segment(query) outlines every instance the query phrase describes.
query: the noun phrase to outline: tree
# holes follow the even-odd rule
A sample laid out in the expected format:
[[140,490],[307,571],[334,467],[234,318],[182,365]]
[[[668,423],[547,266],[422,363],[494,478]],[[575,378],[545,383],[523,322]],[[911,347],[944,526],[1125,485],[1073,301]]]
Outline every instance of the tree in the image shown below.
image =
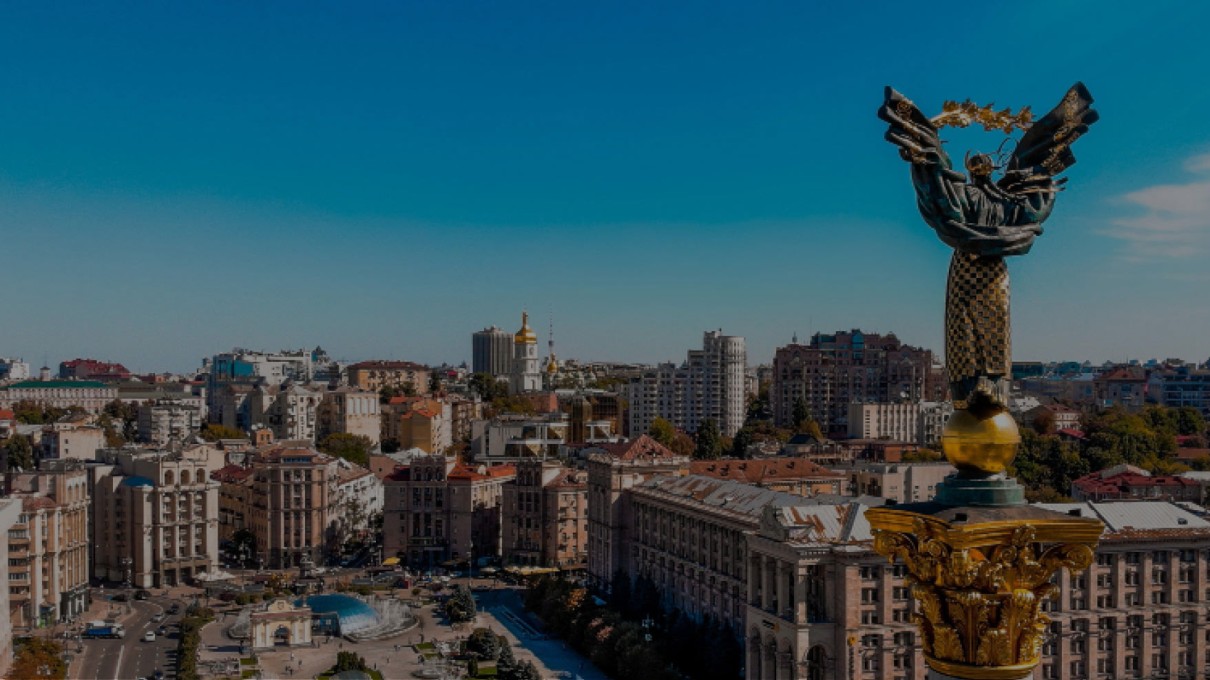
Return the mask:
[[686,434],[678,430],[669,448],[675,454],[679,456],[692,456],[696,448],[696,444],[693,438]]
[[347,671],[357,671],[368,672],[370,669],[364,658],[360,655],[351,651],[339,651],[337,655],[337,661],[334,669],[335,673]]
[[1200,436],[1206,432],[1207,428],[1206,421],[1198,409],[1191,407],[1181,407],[1178,412],[1177,417],[1177,434],[1185,436],[1195,435]]
[[62,646],[54,641],[36,637],[29,639],[18,647],[15,656],[14,662],[8,677],[15,678],[44,678],[60,680],[66,677],[67,666],[62,657],[64,652]]
[[443,384],[442,375],[441,371],[437,370],[432,370],[429,375],[428,391],[433,394],[441,393]]
[[752,431],[745,425],[736,434],[732,440],[732,444],[730,450],[730,455],[737,458],[746,458],[749,447],[755,443]]
[[321,452],[342,458],[358,465],[364,466],[368,465],[368,456],[374,447],[372,440],[365,436],[346,433],[333,433],[321,440],[317,447]]
[[906,463],[935,462],[943,460],[945,455],[934,450],[925,448],[922,448],[915,451],[910,451],[902,455],[902,462]]
[[651,421],[648,431],[648,435],[657,442],[666,447],[671,447],[676,438],[677,432],[671,422],[661,417],[657,417]]
[[811,418],[805,401],[803,397],[799,396],[795,401],[793,405],[792,417],[793,421],[796,426]]
[[698,459],[707,459],[711,460],[720,458],[722,454],[722,446],[721,435],[716,421],[712,419],[705,419],[699,425],[695,437],[695,444],[694,457]]
[[447,615],[452,623],[461,623],[473,620],[477,612],[475,603],[471,592],[467,586],[461,584],[456,586],[452,594],[447,600],[445,606]]
[[381,452],[384,454],[394,453],[399,452],[402,448],[401,442],[394,438],[389,438],[381,441],[380,446]]
[[508,674],[515,672],[517,664],[515,657],[510,645],[505,638],[500,637],[500,649],[496,668],[498,677],[512,677]]
[[501,646],[499,637],[492,631],[486,628],[476,628],[467,639],[465,647],[467,653],[472,654],[481,659],[490,660],[496,660],[500,654]]
[[498,675],[503,680],[542,680],[540,675],[537,669],[533,663],[527,660],[520,663],[514,666],[512,672],[506,677],[502,677]]
[[26,435],[14,434],[3,442],[3,454],[6,461],[8,471],[33,469],[35,464],[32,440]]
[[246,439],[247,435],[243,431],[225,426],[220,424],[210,423],[205,423],[201,428],[200,435],[205,441],[212,442],[222,439]]
[[491,401],[496,398],[507,396],[508,388],[506,384],[502,381],[497,380],[495,376],[484,372],[480,372],[472,375],[468,381],[468,385],[471,390],[480,396],[483,401]]

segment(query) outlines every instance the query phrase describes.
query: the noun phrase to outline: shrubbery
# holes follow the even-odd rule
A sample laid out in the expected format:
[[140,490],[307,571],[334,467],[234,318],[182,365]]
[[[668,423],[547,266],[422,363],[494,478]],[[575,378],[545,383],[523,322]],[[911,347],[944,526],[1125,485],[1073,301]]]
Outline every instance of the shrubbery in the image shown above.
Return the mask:
[[200,642],[200,630],[208,623],[214,619],[213,612],[210,608],[190,606],[180,624],[180,639],[178,647],[177,670],[177,677],[181,680],[198,680],[197,655]]

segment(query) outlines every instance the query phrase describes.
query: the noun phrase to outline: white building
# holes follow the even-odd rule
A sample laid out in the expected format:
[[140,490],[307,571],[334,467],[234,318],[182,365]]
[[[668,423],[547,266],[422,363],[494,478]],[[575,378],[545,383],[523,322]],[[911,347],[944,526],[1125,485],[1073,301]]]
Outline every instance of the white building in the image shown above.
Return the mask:
[[685,432],[695,432],[703,420],[714,419],[723,435],[732,436],[743,426],[745,415],[746,363],[746,346],[744,337],[723,335],[721,331],[706,331],[703,340],[703,350],[688,350],[686,361],[679,366],[671,363],[662,364],[631,380],[626,390],[630,404],[629,430],[632,434],[646,432],[655,418],[662,417]]
[[200,429],[202,421],[202,408],[198,405],[193,405],[170,399],[164,399],[141,405],[138,411],[138,432],[139,440],[160,447],[167,447],[174,443],[183,443],[190,440]]
[[510,393],[515,394],[538,391],[542,389],[542,377],[539,367],[536,333],[527,325],[528,315],[523,312],[522,319],[523,323],[522,328],[514,335],[514,351],[512,365],[512,378],[510,386]]
[[15,381],[28,380],[31,376],[29,364],[21,359],[0,358],[0,381]]
[[850,438],[865,439],[884,439],[902,442],[916,442],[920,415],[920,404],[911,402],[897,403],[850,403],[848,410],[848,434]]

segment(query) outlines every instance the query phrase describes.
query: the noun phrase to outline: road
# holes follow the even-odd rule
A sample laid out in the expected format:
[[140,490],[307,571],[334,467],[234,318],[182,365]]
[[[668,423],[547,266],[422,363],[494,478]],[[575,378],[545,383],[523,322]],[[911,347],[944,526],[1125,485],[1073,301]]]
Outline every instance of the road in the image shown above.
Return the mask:
[[180,615],[169,617],[162,623],[168,628],[168,635],[160,636],[153,642],[144,642],[142,638],[146,632],[156,630],[161,624],[152,622],[152,617],[164,611],[173,601],[160,598],[132,602],[133,614],[125,620],[126,637],[122,639],[86,639],[82,641],[85,652],[73,663],[71,677],[75,680],[131,680],[135,678],[151,678],[157,669],[162,670],[165,678],[175,677],[175,659],[179,638],[179,630],[175,624],[179,623]]

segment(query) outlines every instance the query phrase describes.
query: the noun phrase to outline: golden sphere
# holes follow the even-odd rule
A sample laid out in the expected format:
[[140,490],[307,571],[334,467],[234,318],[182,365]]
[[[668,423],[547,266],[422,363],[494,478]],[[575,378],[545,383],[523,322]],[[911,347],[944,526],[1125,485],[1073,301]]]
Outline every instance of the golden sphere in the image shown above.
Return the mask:
[[966,409],[955,412],[946,425],[941,438],[942,449],[948,461],[961,471],[982,473],[990,475],[1004,472],[1015,456],[1021,438],[1016,422],[1006,410],[980,418]]

